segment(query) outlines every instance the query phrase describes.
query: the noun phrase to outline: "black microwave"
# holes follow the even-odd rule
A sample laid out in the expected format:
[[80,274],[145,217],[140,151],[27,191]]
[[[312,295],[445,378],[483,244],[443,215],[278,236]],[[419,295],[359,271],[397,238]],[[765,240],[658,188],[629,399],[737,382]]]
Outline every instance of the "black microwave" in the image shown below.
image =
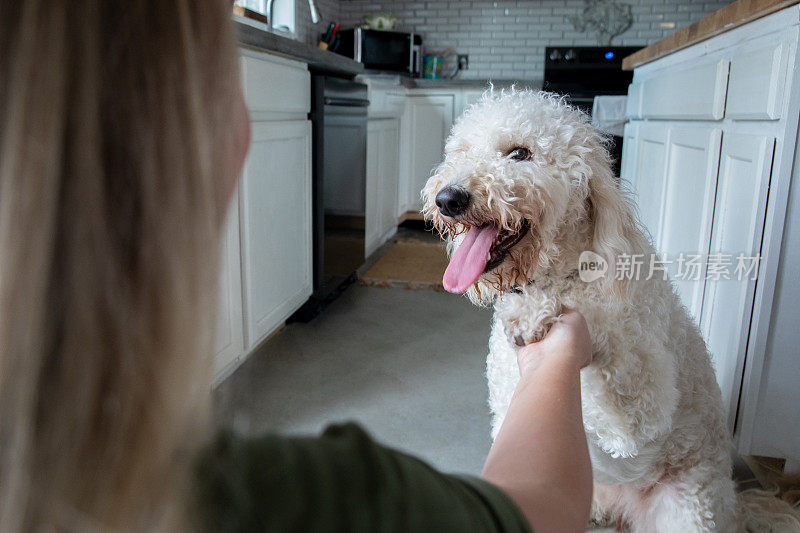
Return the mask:
[[422,41],[420,36],[412,33],[355,28],[341,31],[340,43],[336,49],[337,53],[344,55],[364,64],[365,69],[384,71],[401,72],[408,73],[413,76],[419,76],[421,72],[422,54],[421,45]]

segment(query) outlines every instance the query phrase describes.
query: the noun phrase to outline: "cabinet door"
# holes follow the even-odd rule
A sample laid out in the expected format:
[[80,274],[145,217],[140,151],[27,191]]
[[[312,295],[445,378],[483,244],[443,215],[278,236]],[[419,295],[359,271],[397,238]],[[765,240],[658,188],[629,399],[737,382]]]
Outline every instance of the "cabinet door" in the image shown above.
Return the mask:
[[397,219],[396,215],[399,177],[399,148],[400,128],[399,119],[389,119],[384,122],[385,127],[382,131],[381,142],[381,185],[379,191],[381,240],[397,228]]
[[383,120],[368,120],[367,133],[366,185],[365,246],[365,256],[369,256],[378,246],[381,233],[381,212],[380,189],[382,185],[382,140]]
[[241,266],[239,226],[239,216],[238,193],[234,195],[222,233],[220,242],[219,303],[217,322],[217,333],[215,346],[214,369],[214,382],[220,382],[234,367],[244,351],[244,340],[242,304]]
[[398,119],[373,119],[368,123],[367,176],[366,254],[369,255],[382,245],[397,225],[397,197],[399,173],[399,147],[400,125]]
[[245,322],[246,324],[246,346],[251,349],[276,328],[311,295],[312,289],[311,141],[311,126],[308,120],[252,123],[252,142],[242,177],[240,194]]
[[679,254],[703,256],[708,252],[720,153],[721,130],[717,128],[705,128],[699,127],[690,129],[670,128],[668,135],[664,189],[658,251],[666,254],[667,261],[675,261],[667,267],[681,300],[697,322],[700,318],[704,284],[704,268],[695,276],[683,276],[688,279],[677,279]]
[[[724,403],[728,409],[729,427],[733,430],[747,342],[755,283],[752,275],[739,279],[736,271],[738,254],[748,258],[759,255],[775,139],[762,136],[726,133],[723,140],[712,230],[710,254],[728,254],[732,262],[730,266],[730,279],[706,280],[701,327],[713,360]],[[752,266],[748,260],[745,266]]]
[[635,181],[637,165],[637,152],[639,140],[639,124],[636,122],[629,122],[624,126],[623,141],[623,149],[621,161],[620,179],[625,182],[630,191],[635,191]]
[[636,165],[631,181],[633,182],[635,195],[641,220],[653,239],[656,249],[660,249],[659,237],[664,194],[666,150],[668,133],[667,124],[640,124]]
[[455,118],[458,118],[467,109],[473,104],[479,102],[486,89],[464,89],[457,99],[458,101],[458,107],[455,111]]
[[434,169],[442,160],[445,140],[449,134],[453,121],[454,95],[429,95],[427,96],[409,96],[410,163],[409,167],[410,173],[405,194],[407,209],[413,211],[421,209],[420,192]]

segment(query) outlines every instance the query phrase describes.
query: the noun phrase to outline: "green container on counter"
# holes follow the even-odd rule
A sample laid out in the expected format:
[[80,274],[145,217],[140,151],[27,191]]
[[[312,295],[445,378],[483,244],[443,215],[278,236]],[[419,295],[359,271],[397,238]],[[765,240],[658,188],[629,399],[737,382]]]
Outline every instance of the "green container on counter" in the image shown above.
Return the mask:
[[442,71],[443,59],[441,56],[435,56],[429,55],[424,57],[423,64],[423,78],[430,79],[437,79],[441,78]]

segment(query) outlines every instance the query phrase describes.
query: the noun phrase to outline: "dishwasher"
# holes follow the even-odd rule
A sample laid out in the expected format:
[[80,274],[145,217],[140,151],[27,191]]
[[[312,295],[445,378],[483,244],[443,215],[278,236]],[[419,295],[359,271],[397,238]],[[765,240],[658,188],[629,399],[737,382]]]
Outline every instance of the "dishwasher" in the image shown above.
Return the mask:
[[313,222],[313,293],[308,302],[292,316],[292,320],[305,322],[315,317],[324,307],[356,279],[356,271],[365,263],[366,162],[368,93],[366,84],[316,73],[311,79],[312,101],[310,117],[312,124],[313,146],[312,166]]

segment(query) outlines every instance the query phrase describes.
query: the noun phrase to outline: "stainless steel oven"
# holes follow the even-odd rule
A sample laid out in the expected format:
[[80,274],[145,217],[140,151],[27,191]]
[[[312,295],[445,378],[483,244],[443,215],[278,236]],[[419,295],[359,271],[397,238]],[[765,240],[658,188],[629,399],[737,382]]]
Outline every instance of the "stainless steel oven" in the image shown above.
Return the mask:
[[308,321],[321,311],[323,307],[355,279],[356,270],[365,263],[366,160],[368,95],[366,85],[352,81],[324,75],[312,75],[312,109],[311,114],[313,142],[312,170],[313,222],[313,270],[314,292],[308,302],[293,316],[293,320]]
[[374,30],[359,28],[340,31],[341,41],[335,51],[340,54],[348,56],[359,62],[363,63],[366,69],[382,71],[403,72],[415,76],[419,76],[421,72],[422,60],[422,41],[420,36],[414,33]]

